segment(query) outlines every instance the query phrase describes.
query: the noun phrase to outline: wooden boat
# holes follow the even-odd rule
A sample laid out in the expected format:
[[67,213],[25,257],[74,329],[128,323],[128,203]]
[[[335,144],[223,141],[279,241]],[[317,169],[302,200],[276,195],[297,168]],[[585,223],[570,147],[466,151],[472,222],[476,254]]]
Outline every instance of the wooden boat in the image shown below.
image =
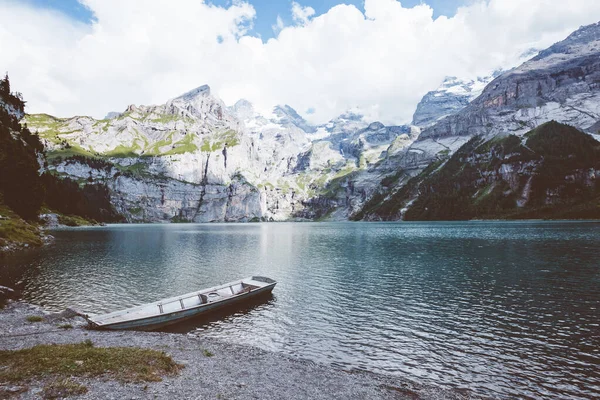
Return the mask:
[[94,316],[85,316],[91,327],[97,329],[124,330],[152,330],[172,324],[216,310],[221,308],[240,304],[271,292],[276,284],[274,280],[264,277],[254,276],[251,277],[190,293],[106,314]]

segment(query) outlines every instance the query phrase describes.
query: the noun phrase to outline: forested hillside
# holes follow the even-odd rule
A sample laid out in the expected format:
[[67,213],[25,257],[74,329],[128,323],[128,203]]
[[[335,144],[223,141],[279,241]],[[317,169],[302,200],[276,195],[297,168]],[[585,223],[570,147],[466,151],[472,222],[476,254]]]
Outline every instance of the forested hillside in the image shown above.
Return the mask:
[[37,135],[32,133],[26,126],[19,123],[25,112],[25,102],[20,93],[12,93],[8,76],[4,76],[0,81],[0,235],[0,247],[12,241],[34,244],[40,244],[40,233],[37,227],[39,215],[43,207],[59,214],[64,221],[73,221],[69,216],[76,216],[100,222],[118,221],[122,219],[111,204],[106,186],[99,183],[93,184],[66,179],[61,179],[46,171],[46,161],[44,148]]
[[354,219],[395,220],[402,216],[405,220],[441,220],[551,218],[600,218],[600,143],[591,136],[572,127],[552,121],[542,125],[521,137],[510,135],[486,140],[477,136],[464,145],[446,161],[437,161],[396,192],[385,191],[374,197]]

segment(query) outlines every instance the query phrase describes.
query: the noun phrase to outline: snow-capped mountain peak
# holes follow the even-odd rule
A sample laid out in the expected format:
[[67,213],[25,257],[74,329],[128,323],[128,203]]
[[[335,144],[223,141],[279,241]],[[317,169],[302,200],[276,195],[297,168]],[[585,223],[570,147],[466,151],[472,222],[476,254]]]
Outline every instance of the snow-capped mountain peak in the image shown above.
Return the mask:
[[421,127],[430,126],[446,116],[451,115],[459,111],[465,107],[474,99],[479,96],[487,84],[493,80],[499,73],[499,71],[489,76],[468,80],[455,77],[446,77],[442,83],[437,89],[426,94],[418,105],[414,115],[412,124]]

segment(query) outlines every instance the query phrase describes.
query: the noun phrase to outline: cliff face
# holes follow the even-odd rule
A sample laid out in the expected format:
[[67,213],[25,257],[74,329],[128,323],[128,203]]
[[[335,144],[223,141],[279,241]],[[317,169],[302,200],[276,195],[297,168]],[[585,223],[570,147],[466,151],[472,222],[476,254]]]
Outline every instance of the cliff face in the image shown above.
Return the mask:
[[435,90],[427,93],[419,103],[413,117],[412,124],[423,128],[431,126],[443,118],[454,114],[468,106],[470,102],[479,96],[485,87],[495,76],[482,77],[472,80],[465,80],[454,77],[447,77],[441,85]]
[[[476,96],[488,80],[467,81],[449,80],[439,89],[425,96],[415,115],[415,122],[421,126],[389,126],[366,120],[361,114],[349,112],[321,126],[312,126],[289,106],[276,106],[268,116],[257,112],[249,102],[241,100],[230,108],[214,96],[208,86],[202,86],[158,106],[130,106],[122,113],[111,113],[103,120],[81,117],[61,119],[45,115],[27,115],[26,121],[31,130],[39,133],[48,154],[48,169],[62,177],[68,177],[81,184],[101,184],[109,188],[111,203],[129,221],[191,221],[196,222],[313,219],[364,219],[433,218],[428,214],[415,212],[424,193],[421,183],[453,160],[456,153],[473,144],[472,138],[487,143],[513,136],[521,140],[526,133],[549,121],[557,121],[594,135],[600,131],[600,24],[582,28],[517,68],[497,76]],[[526,189],[514,187],[516,180],[537,176],[552,166],[536,159],[528,166],[503,163],[505,169],[487,171],[494,176],[504,175],[512,191]],[[568,191],[558,197],[567,201],[570,195]],[[498,162],[492,154],[487,162]],[[585,172],[572,172],[577,178]],[[444,178],[452,182],[454,177],[449,175]]]
[[[232,107],[226,107],[221,100],[212,95],[208,86],[202,86],[159,106],[129,106],[124,113],[111,113],[109,119],[97,120],[87,117],[60,119],[45,115],[28,115],[26,123],[41,136],[48,153],[49,169],[60,175],[82,182],[96,182],[108,185],[115,208],[130,221],[189,221],[194,222],[275,220],[302,219],[329,212],[320,201],[312,201],[332,192],[332,182],[369,173],[368,169],[388,157],[388,151],[397,152],[415,139],[419,131],[407,126],[387,127],[379,123],[367,123],[361,115],[348,113],[322,126],[312,126],[304,120],[289,106],[277,106],[271,115],[258,114],[249,102],[241,100]],[[352,211],[347,204],[335,203],[334,207],[344,208],[337,218],[346,218]],[[364,180],[362,185],[366,194],[378,181]]]
[[433,164],[398,190],[392,188],[372,198],[355,218],[371,220],[447,220],[481,218],[600,218],[600,143],[591,136],[567,125],[549,122],[520,137],[512,135],[487,140],[477,136],[465,144],[448,159]]
[[566,39],[541,52],[535,57],[520,66],[499,76],[486,86],[481,95],[460,111],[423,130],[417,141],[407,151],[407,155],[402,164],[402,168],[422,168],[435,159],[440,147],[434,143],[454,139],[465,143],[465,139],[478,135],[489,137],[500,134],[510,134],[521,135],[546,122],[553,120],[571,125],[589,133],[598,133],[600,117],[600,23],[581,28]]

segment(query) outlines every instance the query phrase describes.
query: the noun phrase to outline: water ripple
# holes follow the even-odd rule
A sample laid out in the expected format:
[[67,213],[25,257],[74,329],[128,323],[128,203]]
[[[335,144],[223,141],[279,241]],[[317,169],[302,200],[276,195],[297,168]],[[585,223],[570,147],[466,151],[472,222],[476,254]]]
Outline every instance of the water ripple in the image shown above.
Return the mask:
[[52,247],[3,261],[0,284],[19,284],[28,300],[56,309],[74,305],[91,312],[105,312],[255,274],[269,275],[280,281],[271,301],[201,323],[185,325],[179,329],[198,330],[198,334],[251,345],[349,369],[365,370],[411,378],[417,381],[470,390],[480,395],[503,398],[600,398],[600,234],[600,224],[581,222],[473,222],[469,223],[174,225],[124,225],[56,232],[57,243]]

